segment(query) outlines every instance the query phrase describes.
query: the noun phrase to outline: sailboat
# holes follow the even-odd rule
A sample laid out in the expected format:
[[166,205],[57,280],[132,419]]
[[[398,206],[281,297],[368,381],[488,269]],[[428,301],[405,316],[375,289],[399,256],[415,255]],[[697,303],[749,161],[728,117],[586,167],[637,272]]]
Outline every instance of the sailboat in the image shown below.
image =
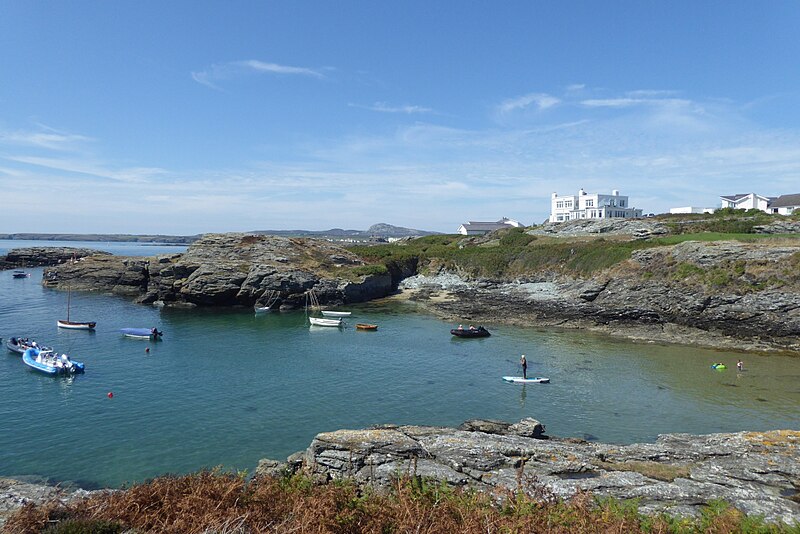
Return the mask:
[[[310,325],[314,326],[335,327],[339,327],[343,326],[342,317],[334,318],[323,318],[308,316]],[[310,301],[312,310],[319,310],[320,306],[316,296],[313,290],[309,290],[306,294],[306,313],[308,314],[309,301]]]
[[274,290],[265,290],[262,296],[259,300],[266,304],[262,306],[259,306],[257,301],[254,309],[256,313],[266,313],[278,309],[279,305],[280,305],[279,301],[280,293]]
[[67,320],[57,320],[57,326],[61,328],[72,329],[92,330],[96,327],[96,322],[76,322],[70,321],[71,288],[71,286],[68,290],[67,317]]

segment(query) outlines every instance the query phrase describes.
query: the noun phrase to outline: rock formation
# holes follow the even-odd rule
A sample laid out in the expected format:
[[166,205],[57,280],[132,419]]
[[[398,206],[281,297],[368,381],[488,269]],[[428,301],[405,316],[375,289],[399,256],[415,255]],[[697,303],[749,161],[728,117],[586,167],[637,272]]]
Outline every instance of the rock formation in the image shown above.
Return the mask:
[[35,267],[56,265],[87,256],[98,255],[110,255],[110,253],[91,249],[68,247],[29,247],[27,248],[19,248],[10,250],[4,257],[0,257],[0,270],[24,267]]
[[313,288],[321,304],[336,304],[364,301],[385,296],[393,289],[391,274],[361,274],[357,268],[365,266],[358,257],[340,246],[320,240],[247,234],[207,234],[190,246],[185,253],[148,258],[109,256],[91,256],[46,270],[43,277],[45,285],[64,288],[68,285],[74,290],[95,290],[136,297],[139,302],[183,306],[253,306],[270,294],[278,294],[283,309],[299,308],[305,305],[306,292]]
[[398,475],[416,476],[490,492],[497,488],[518,489],[531,492],[545,490],[559,497],[568,498],[580,490],[591,492],[594,496],[637,500],[642,513],[664,512],[677,516],[696,515],[704,504],[716,499],[724,500],[747,514],[763,515],[767,521],[800,525],[800,431],[745,432],[707,435],[670,434],[660,436],[655,443],[624,445],[601,444],[572,439],[544,439],[543,426],[537,420],[527,419],[516,424],[494,421],[469,421],[458,428],[386,425],[363,430],[342,430],[318,434],[305,452],[291,456],[286,463],[263,460],[255,474],[301,471],[323,480],[351,479],[362,485],[386,489]]

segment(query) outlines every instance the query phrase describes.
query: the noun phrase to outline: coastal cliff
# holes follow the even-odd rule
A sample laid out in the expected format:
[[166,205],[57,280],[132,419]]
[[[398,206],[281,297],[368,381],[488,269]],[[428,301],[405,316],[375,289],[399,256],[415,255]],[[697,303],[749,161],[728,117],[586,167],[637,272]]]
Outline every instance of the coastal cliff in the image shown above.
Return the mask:
[[270,296],[277,297],[282,310],[304,307],[307,290],[313,289],[321,304],[335,305],[350,302],[359,302],[386,296],[392,289],[392,278],[387,270],[368,266],[356,255],[339,246],[320,240],[234,233],[205,235],[190,246],[185,253],[152,257],[91,256],[45,269],[42,282],[47,286],[58,288],[70,287],[74,290],[101,291],[133,297],[139,302],[178,306],[242,306],[265,305]]
[[[800,352],[800,242],[794,234],[800,223],[784,220],[747,229],[763,235],[720,234],[672,235],[677,224],[645,220],[606,220],[546,225],[523,232],[520,228],[479,237],[431,236],[388,245],[343,247],[321,240],[246,234],[207,234],[191,245],[185,253],[144,258],[93,255],[45,269],[43,284],[54,287],[110,292],[135,298],[138,302],[172,306],[263,306],[273,296],[283,310],[303,307],[308,289],[313,289],[324,306],[360,302],[387,296],[399,287],[403,298],[414,300],[444,318],[458,322],[505,323],[532,326],[588,329],[636,340],[687,344],[729,349]],[[691,220],[680,223],[693,229],[703,221]]]

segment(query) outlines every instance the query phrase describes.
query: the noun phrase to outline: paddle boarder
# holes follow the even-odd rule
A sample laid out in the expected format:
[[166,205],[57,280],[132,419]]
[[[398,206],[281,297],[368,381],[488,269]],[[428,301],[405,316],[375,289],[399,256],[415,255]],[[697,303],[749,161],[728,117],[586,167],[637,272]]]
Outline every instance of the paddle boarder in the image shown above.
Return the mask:
[[523,375],[523,379],[527,379],[527,363],[526,358],[524,354],[522,354],[520,359],[520,363],[522,367]]

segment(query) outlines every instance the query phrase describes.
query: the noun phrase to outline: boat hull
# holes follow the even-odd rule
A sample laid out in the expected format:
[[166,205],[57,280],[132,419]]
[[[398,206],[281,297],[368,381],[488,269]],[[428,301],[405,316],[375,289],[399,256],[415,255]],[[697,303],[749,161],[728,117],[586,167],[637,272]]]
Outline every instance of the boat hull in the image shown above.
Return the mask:
[[61,328],[70,329],[89,330],[93,330],[96,326],[96,322],[74,322],[70,321],[58,320],[56,325]]
[[313,326],[338,327],[342,326],[342,322],[341,318],[336,319],[322,318],[309,317],[310,324]]
[[323,310],[322,312],[321,312],[323,316],[328,317],[347,317],[351,316],[352,312]]
[[119,331],[126,337],[137,339],[152,340],[157,340],[161,338],[162,333],[153,333],[152,329],[144,328],[124,328]]
[[378,325],[373,324],[369,324],[359,323],[355,325],[356,329],[368,331],[373,331],[378,329]]
[[489,331],[481,327],[477,329],[453,329],[450,331],[452,335],[457,337],[464,338],[479,338],[488,337],[491,335]]
[[[68,367],[53,365],[41,361],[37,361],[37,357],[42,351],[36,348],[29,348],[23,352],[22,360],[25,364],[32,369],[51,376],[62,375],[75,374],[84,372],[85,368],[82,362],[71,361],[72,366]],[[53,354],[49,351],[46,352]]]

